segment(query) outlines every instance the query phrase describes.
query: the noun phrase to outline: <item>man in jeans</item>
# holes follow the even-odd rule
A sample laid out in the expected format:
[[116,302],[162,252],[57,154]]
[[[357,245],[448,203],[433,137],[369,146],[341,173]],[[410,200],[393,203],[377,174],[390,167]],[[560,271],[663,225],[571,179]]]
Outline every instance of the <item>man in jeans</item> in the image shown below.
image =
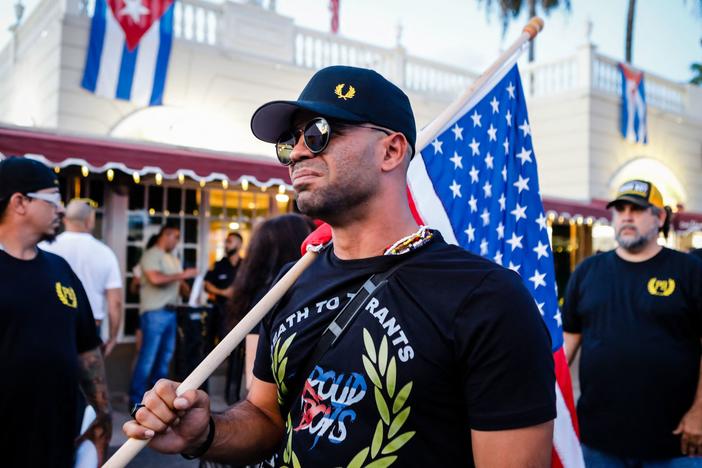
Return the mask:
[[140,290],[140,326],[143,336],[142,344],[134,370],[129,394],[130,398],[130,406],[140,402],[145,391],[161,378],[167,377],[169,365],[175,349],[176,327],[176,313],[168,309],[169,305],[175,304],[178,298],[181,281],[197,276],[196,268],[182,269],[180,261],[171,253],[180,241],[180,231],[177,227],[165,226],[158,233],[155,245],[143,254],[140,265],[143,272]]

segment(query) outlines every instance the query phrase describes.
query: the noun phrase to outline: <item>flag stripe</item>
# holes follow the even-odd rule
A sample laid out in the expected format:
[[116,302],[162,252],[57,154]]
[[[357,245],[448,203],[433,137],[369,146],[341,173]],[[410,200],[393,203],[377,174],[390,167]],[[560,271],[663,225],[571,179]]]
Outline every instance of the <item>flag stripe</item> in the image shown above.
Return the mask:
[[162,103],[165,86],[166,76],[172,44],[174,13],[175,3],[173,3],[164,14],[160,21],[160,25],[161,39],[159,45],[159,50],[156,65],[155,76],[152,93],[150,99],[150,105],[159,105]]
[[421,154],[416,154],[410,166],[408,172],[408,186],[411,192],[411,199],[417,208],[418,214],[425,222],[429,226],[440,231],[446,241],[451,244],[457,244],[456,237],[448,217],[443,209],[442,204],[434,189],[431,181],[427,173]]
[[154,69],[156,65],[159,48],[160,36],[159,22],[155,22],[149,30],[141,38],[138,48],[139,52],[136,61],[133,73],[133,81],[131,91],[131,100],[137,104],[148,105],[151,98],[154,82]]
[[133,50],[129,51],[126,41],[125,41],[122,48],[122,58],[116,92],[116,97],[121,99],[128,100],[130,99],[132,90],[132,85],[134,78],[134,74],[137,57],[141,48],[139,45]]
[[[570,371],[563,348],[554,353],[555,372],[557,380],[560,390],[570,414],[576,414],[575,404],[573,394],[572,383],[570,377]],[[579,437],[579,427],[577,419],[572,419],[572,425],[577,436]]]
[[91,29],[85,67],[85,71],[81,85],[86,89],[95,92],[98,76],[99,69],[98,65],[101,57],[104,44],[104,36],[106,25],[105,12],[106,14],[105,0],[97,0],[93,17],[91,23]]
[[557,382],[556,387],[556,401],[557,417],[554,423],[554,431],[553,442],[555,451],[557,452],[560,463],[566,468],[584,468],[584,464],[582,452],[578,436],[574,429],[574,426],[571,414],[565,402],[563,394],[560,387]]
[[117,84],[120,72],[120,66],[122,59],[121,54],[125,41],[125,35],[110,9],[103,2],[103,8],[105,9],[106,23],[103,48],[99,63],[99,74],[95,93],[104,96],[115,96],[117,88]]

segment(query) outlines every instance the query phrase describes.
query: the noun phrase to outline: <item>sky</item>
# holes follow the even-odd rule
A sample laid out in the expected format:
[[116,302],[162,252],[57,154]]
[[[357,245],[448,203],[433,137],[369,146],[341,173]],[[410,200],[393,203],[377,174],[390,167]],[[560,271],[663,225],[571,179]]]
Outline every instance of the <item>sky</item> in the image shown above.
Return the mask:
[[[340,35],[386,47],[396,46],[398,25],[402,27],[401,42],[409,54],[481,72],[517,37],[527,20],[526,15],[513,21],[503,38],[501,21],[496,6],[490,16],[486,13],[484,3],[477,0],[340,0]],[[637,67],[675,81],[687,81],[691,78],[690,63],[702,61],[702,13],[699,0],[638,0],[634,30],[633,64]],[[618,60],[623,60],[627,0],[571,0],[570,12],[562,8],[544,17],[546,26],[536,43],[536,60],[550,61],[573,54],[585,41],[588,20],[592,25],[591,39],[598,51]],[[294,18],[297,25],[328,32],[330,23],[329,0],[275,0],[278,13]],[[7,29],[14,21],[13,5],[19,0],[0,0],[0,47],[11,37]],[[22,0],[26,6],[25,19],[39,0]]]

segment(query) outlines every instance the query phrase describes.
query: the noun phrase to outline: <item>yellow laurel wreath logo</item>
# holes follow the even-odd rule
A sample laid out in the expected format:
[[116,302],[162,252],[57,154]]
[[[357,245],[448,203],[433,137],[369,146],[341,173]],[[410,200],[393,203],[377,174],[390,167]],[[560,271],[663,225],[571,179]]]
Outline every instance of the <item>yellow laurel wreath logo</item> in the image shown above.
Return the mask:
[[56,282],[55,287],[57,295],[60,301],[65,305],[72,308],[77,308],[77,297],[73,288],[67,287],[62,286],[60,282]]
[[335,89],[335,93],[339,99],[343,99],[346,100],[351,99],[355,96],[356,92],[355,88],[353,86],[349,85],[347,93],[343,93],[343,89],[345,85],[345,83],[341,83],[337,85]]
[[288,360],[286,354],[297,333],[294,333],[283,342],[282,346],[280,345],[281,339],[279,339],[276,343],[273,354],[272,365],[273,376],[277,386],[277,392],[278,402],[281,406],[288,391],[284,381],[286,368]]
[[647,286],[649,294],[656,296],[662,296],[666,297],[671,295],[674,292],[676,284],[674,279],[670,278],[666,280],[660,280],[653,276],[648,282]]
[[281,468],[301,468],[300,462],[292,447],[292,438],[293,434],[292,423],[291,418],[289,413],[288,415],[287,424],[286,422],[287,439],[285,449],[283,453],[283,459],[284,465],[281,466]]
[[388,339],[384,335],[377,353],[372,337],[364,327],[363,336],[366,353],[362,357],[364,368],[375,388],[374,393],[377,408],[380,415],[370,447],[366,447],[357,453],[346,468],[359,468],[363,466],[386,467],[395,462],[398,457],[392,454],[397,451],[403,446],[415,435],[416,431],[409,431],[398,434],[408,418],[411,408],[405,407],[412,389],[413,382],[408,383],[396,393],[397,364],[394,356],[388,361]]

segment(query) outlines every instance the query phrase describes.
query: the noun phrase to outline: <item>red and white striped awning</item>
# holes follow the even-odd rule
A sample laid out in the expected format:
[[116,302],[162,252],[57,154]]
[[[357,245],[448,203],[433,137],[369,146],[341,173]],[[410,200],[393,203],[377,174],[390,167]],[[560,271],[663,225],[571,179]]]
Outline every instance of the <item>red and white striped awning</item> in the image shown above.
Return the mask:
[[50,166],[61,168],[72,166],[84,167],[91,172],[102,173],[110,171],[121,171],[137,179],[149,175],[156,175],[160,178],[182,180],[186,177],[201,183],[220,181],[225,185],[252,184],[259,187],[282,186],[291,190],[288,170],[272,159],[261,156],[221,152],[151,143],[131,141],[107,137],[97,137],[65,133],[51,130],[0,125],[0,156],[24,156],[39,160]]

